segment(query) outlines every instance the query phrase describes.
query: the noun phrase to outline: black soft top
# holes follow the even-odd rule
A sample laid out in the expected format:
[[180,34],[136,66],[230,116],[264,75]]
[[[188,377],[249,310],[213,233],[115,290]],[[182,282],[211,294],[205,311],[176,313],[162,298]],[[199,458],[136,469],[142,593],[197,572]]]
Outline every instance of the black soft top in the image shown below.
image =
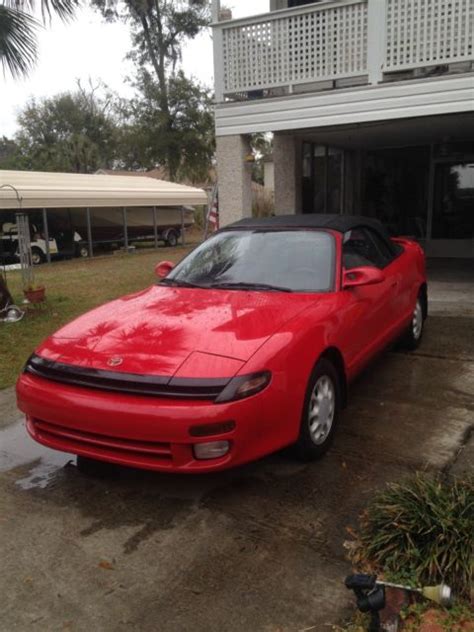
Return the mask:
[[261,218],[245,218],[226,227],[231,229],[238,228],[266,228],[270,229],[274,228],[278,229],[285,228],[322,228],[331,229],[339,232],[344,233],[358,227],[367,226],[380,233],[384,236],[388,234],[382,223],[375,219],[361,216],[325,214],[295,214],[293,215],[284,215]]
[[356,228],[367,227],[376,232],[387,244],[394,253],[396,249],[395,245],[391,240],[388,231],[382,223],[376,219],[362,216],[348,215],[322,214],[295,214],[293,215],[283,215],[264,218],[245,218],[224,228],[224,230],[245,229],[260,230],[282,230],[286,228],[293,229],[331,229],[344,234],[345,233]]

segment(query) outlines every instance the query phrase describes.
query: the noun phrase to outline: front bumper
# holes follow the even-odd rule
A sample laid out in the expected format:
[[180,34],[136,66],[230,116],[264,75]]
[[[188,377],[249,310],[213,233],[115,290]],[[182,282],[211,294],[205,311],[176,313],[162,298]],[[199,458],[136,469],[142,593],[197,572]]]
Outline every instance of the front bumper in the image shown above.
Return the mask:
[[[243,464],[279,449],[296,438],[297,429],[293,429],[286,423],[276,423],[275,412],[280,406],[272,384],[265,391],[245,400],[218,405],[209,402],[176,400],[112,393],[62,384],[25,373],[20,376],[17,385],[18,406],[26,415],[28,432],[36,441],[53,449],[127,466],[152,470],[197,473],[210,472]],[[195,459],[193,449],[194,444],[211,442],[225,440],[230,442],[230,452],[223,457],[209,461]],[[195,438],[190,434],[191,428],[201,424],[210,424],[235,421],[234,429],[223,434]]]

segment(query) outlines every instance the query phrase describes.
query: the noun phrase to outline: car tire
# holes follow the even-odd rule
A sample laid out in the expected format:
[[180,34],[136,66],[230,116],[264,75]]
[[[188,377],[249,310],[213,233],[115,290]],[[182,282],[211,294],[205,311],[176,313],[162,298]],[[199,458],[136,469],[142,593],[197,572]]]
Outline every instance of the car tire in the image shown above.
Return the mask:
[[177,232],[174,230],[170,230],[166,235],[166,245],[173,248],[177,246],[178,244],[178,240],[179,238]]
[[329,360],[322,358],[316,365],[311,375],[304,401],[299,437],[294,447],[298,459],[307,462],[319,459],[327,452],[333,441],[341,409],[341,384],[339,375],[333,364]]
[[116,466],[109,463],[82,456],[77,456],[76,465],[79,472],[84,475],[95,478],[104,478],[109,477],[116,472]]
[[31,249],[32,257],[32,262],[34,266],[39,265],[45,262],[46,261],[46,257],[42,250],[38,247],[34,245]]
[[425,312],[423,304],[423,296],[419,293],[410,325],[406,332],[401,339],[401,347],[406,350],[413,351],[417,349],[421,343],[423,335],[425,316]]
[[77,257],[80,258],[84,259],[89,258],[89,250],[88,246],[84,245],[79,245],[77,249]]

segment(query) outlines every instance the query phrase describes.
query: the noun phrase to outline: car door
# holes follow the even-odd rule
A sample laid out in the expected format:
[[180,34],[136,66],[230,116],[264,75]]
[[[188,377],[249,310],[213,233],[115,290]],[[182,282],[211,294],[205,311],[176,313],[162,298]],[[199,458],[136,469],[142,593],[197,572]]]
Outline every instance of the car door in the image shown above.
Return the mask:
[[378,284],[357,287],[349,289],[351,305],[350,310],[351,320],[348,324],[347,331],[346,347],[349,351],[347,359],[349,372],[355,374],[369,361],[371,357],[382,349],[390,337],[390,333],[393,329],[395,321],[393,310],[399,285],[398,273],[391,266],[387,258],[382,255],[368,229],[362,227],[351,230],[344,235],[342,248],[343,268],[347,271],[360,267],[376,267],[384,271],[385,277],[384,281]]
[[412,294],[412,275],[408,269],[408,262],[403,249],[397,248],[385,240],[377,233],[369,228],[365,229],[380,255],[381,268],[386,276],[391,282],[392,293],[390,303],[391,315],[390,322],[387,323],[386,338],[388,342],[399,334],[406,322],[407,314],[413,313],[413,306],[410,305],[410,297]]

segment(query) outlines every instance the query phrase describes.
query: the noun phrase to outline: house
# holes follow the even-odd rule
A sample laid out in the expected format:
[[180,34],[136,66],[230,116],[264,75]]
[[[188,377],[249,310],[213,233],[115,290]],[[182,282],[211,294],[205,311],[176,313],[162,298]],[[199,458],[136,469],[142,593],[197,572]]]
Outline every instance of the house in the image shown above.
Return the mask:
[[214,24],[217,154],[222,225],[251,214],[251,167],[245,159],[249,152],[249,134],[272,131],[274,138],[275,213],[311,213],[316,212],[362,214],[381,218],[394,234],[413,235],[423,243],[429,256],[454,257],[474,257],[474,1],[466,0],[271,0],[269,13],[233,20],[227,11],[220,12],[220,0],[213,0]]

